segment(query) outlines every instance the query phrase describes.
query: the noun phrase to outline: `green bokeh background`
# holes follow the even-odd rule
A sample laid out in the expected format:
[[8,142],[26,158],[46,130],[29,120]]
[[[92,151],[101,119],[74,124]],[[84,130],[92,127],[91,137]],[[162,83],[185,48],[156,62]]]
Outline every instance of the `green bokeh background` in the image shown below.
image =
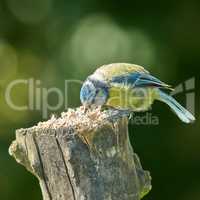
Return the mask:
[[[92,72],[99,66],[106,63],[121,62],[136,63],[143,66],[160,79],[175,86],[193,77],[196,83],[193,91],[196,97],[195,108],[195,114],[197,121],[191,125],[183,124],[165,105],[156,102],[153,107],[152,115],[159,117],[159,125],[130,125],[130,137],[135,150],[140,156],[144,168],[151,171],[153,188],[150,194],[143,199],[150,200],[200,200],[200,140],[199,107],[200,101],[199,97],[200,53],[200,3],[194,0],[186,1],[146,1],[82,0],[78,1],[70,0],[0,0],[0,196],[0,200],[25,199],[42,199],[41,194],[37,180],[21,166],[16,163],[8,154],[8,148],[11,142],[15,137],[15,130],[22,127],[29,127],[44,119],[42,110],[33,110],[17,111],[9,107],[5,99],[5,93],[8,86],[14,80],[31,78],[42,81],[36,88],[59,88],[63,94],[65,90],[65,80],[84,80],[88,74]],[[28,104],[28,87],[24,84],[20,84],[12,90],[11,96],[14,103],[20,106]],[[74,107],[80,105],[79,96],[80,84],[76,83],[69,86],[67,106]],[[47,100],[53,107],[58,101],[57,95],[52,93]],[[175,96],[184,106],[187,91]],[[67,107],[63,105],[54,111],[49,110],[48,114],[54,113],[58,115]],[[41,102],[39,94],[34,96],[38,97]]]

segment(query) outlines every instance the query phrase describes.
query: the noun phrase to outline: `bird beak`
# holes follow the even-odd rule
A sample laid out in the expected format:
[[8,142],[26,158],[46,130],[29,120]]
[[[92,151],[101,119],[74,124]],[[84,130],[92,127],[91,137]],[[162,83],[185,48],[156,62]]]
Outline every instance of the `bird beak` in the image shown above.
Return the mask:
[[91,105],[84,104],[83,107],[83,112],[86,113],[89,109],[93,110],[97,109],[96,110],[100,111],[101,110],[101,106]]
[[87,105],[83,105],[83,112],[86,113],[88,109],[88,106]]

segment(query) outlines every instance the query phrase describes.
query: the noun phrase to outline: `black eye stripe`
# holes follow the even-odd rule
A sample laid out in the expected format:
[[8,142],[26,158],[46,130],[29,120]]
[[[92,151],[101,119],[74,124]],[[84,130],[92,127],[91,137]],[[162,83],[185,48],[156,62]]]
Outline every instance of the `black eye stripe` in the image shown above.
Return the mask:
[[96,89],[96,92],[94,93],[98,94],[100,91],[100,89]]
[[92,82],[96,88],[108,88],[107,84],[105,82],[97,80],[90,78],[87,79]]

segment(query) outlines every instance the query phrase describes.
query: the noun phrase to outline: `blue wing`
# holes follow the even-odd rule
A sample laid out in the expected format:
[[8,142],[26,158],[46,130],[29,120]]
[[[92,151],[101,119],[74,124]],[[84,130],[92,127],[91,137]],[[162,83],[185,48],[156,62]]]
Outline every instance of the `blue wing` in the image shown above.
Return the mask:
[[171,89],[171,86],[168,85],[158,79],[154,77],[149,74],[143,73],[130,73],[132,74],[121,75],[123,76],[118,76],[114,77],[111,81],[111,85],[113,83],[124,84],[131,85],[133,87],[156,87],[160,88]]

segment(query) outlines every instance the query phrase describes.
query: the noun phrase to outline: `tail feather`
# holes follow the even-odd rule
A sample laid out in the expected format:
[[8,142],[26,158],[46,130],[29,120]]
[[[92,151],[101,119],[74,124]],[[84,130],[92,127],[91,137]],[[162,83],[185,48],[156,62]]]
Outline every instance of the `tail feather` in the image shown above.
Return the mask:
[[195,121],[195,117],[188,111],[182,106],[172,97],[160,90],[159,91],[159,96],[158,100],[159,100],[167,104],[172,110],[183,122],[187,123],[191,123]]

